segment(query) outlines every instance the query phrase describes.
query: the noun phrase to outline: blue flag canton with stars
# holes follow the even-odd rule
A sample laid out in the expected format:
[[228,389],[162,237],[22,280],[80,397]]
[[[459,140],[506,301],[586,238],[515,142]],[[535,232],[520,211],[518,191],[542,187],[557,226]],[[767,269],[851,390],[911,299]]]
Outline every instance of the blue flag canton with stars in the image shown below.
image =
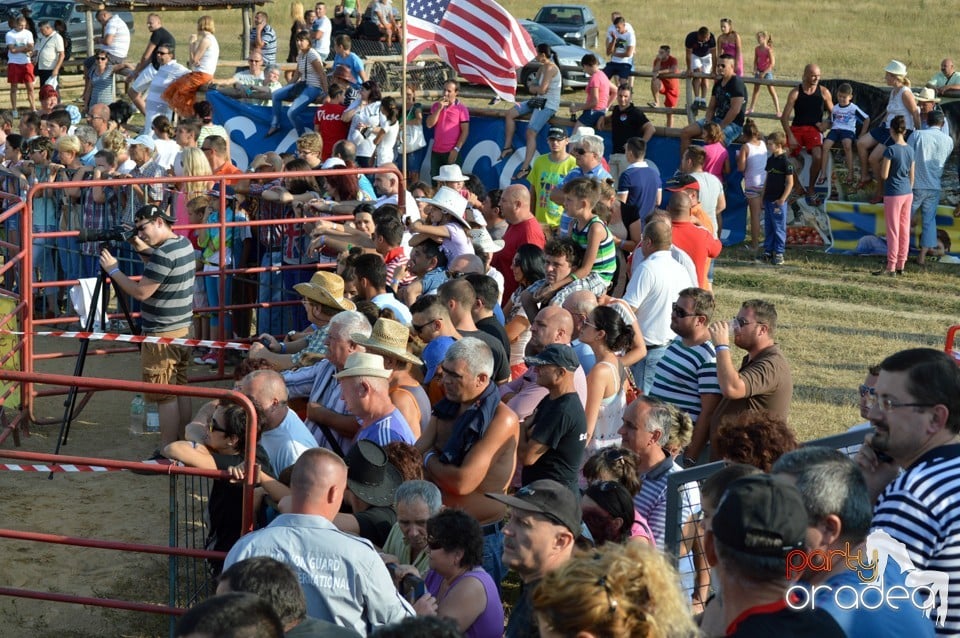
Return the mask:
[[438,26],[442,18],[448,7],[450,0],[411,0],[408,5],[408,14],[422,20],[430,22]]

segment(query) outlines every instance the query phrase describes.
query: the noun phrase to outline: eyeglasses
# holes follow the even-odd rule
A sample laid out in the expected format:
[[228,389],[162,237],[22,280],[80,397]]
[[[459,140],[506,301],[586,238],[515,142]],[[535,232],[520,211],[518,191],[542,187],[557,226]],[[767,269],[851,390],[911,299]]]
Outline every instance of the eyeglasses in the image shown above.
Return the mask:
[[698,313],[685,311],[687,310],[681,307],[676,303],[672,303],[672,313],[676,316],[681,319],[690,317],[694,316],[698,316]]
[[585,155],[588,151],[582,148],[577,148],[572,150],[572,152],[577,155]]
[[201,150],[204,152],[212,151],[213,149],[210,147],[201,147]]
[[105,56],[96,56],[96,59],[99,60],[106,60],[109,59]]
[[597,329],[597,325],[593,322],[588,319],[584,319],[583,324],[585,326],[589,326],[592,328]]
[[915,408],[929,408],[934,407],[938,404],[918,403],[900,403],[888,396],[878,397],[875,405],[879,407],[882,411],[887,412],[900,408],[912,407]]
[[418,334],[425,328],[436,321],[438,319],[432,319],[427,321],[422,324],[418,325],[414,323],[411,323],[411,326],[416,334]]
[[605,480],[594,484],[598,490],[602,493],[609,492],[615,490],[619,483],[615,481],[609,480]]
[[763,323],[755,321],[750,321],[740,317],[734,317],[733,320],[740,328],[742,328],[748,325],[754,324],[765,325]]

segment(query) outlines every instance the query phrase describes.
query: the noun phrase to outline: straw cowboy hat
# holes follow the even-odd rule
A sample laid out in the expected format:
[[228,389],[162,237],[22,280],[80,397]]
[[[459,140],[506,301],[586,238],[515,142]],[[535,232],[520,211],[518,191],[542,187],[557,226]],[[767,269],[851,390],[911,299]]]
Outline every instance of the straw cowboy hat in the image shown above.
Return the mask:
[[460,166],[456,164],[444,165],[440,167],[438,176],[434,177],[434,181],[443,182],[463,182],[467,181],[467,177],[463,174]]
[[343,279],[337,274],[327,271],[317,271],[308,283],[302,283],[294,285],[294,290],[302,296],[325,306],[342,310],[355,310],[355,304],[344,296],[345,285]]
[[465,228],[469,229],[469,225],[464,216],[467,205],[467,200],[455,190],[446,186],[442,186],[436,193],[433,198],[423,198],[417,201],[425,202],[439,208],[456,219]]
[[402,478],[397,468],[390,464],[384,449],[371,440],[362,439],[355,444],[346,455],[345,461],[348,467],[347,483],[349,488],[360,500],[371,505],[380,506],[392,505],[396,489],[402,482]]
[[940,103],[942,98],[937,97],[934,89],[929,87],[925,87],[916,92],[916,102],[927,102]]
[[406,348],[410,332],[409,328],[401,323],[391,319],[381,318],[375,322],[370,337],[366,337],[360,333],[351,334],[350,338],[354,342],[364,347],[369,352],[378,353],[419,366],[423,365],[422,360],[408,352]]
[[389,378],[392,374],[390,370],[385,369],[382,356],[375,354],[363,352],[354,352],[348,356],[344,369],[340,372],[334,375],[335,378],[340,379],[351,377],[370,377]]

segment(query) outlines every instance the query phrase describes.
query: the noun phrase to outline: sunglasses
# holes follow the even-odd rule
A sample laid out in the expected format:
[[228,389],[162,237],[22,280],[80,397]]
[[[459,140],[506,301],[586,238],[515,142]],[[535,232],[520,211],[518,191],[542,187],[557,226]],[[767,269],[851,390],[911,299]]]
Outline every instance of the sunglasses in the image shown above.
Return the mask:
[[209,430],[212,432],[216,431],[224,434],[228,432],[221,424],[217,423],[215,419],[211,418],[209,425]]
[[105,56],[96,56],[96,59],[99,60],[106,60],[109,59]]
[[577,155],[584,155],[588,152],[585,149],[581,148],[577,148],[572,151],[572,152]]
[[682,308],[676,303],[672,303],[672,313],[679,318],[687,318],[693,316],[697,316],[697,313],[689,312]]
[[760,322],[753,321],[753,322],[740,317],[733,317],[733,321],[741,328],[751,324],[759,324]]
[[431,319],[422,324],[418,325],[414,323],[411,323],[411,326],[416,334],[418,334],[425,328],[436,321],[436,319]]

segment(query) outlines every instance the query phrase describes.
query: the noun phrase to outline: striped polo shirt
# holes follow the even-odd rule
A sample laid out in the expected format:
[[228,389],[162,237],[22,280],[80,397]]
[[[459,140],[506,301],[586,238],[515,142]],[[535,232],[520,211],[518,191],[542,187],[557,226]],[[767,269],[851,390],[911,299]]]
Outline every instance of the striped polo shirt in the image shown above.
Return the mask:
[[142,301],[142,313],[141,317],[143,332],[148,334],[170,331],[190,326],[192,319],[192,310],[195,281],[195,267],[194,250],[189,240],[181,236],[177,236],[156,247],[145,268],[143,277],[159,284],[157,291],[150,297]]
[[721,394],[716,373],[716,356],[713,344],[709,341],[690,347],[684,345],[682,339],[678,337],[671,342],[657,366],[653,385],[649,395],[671,404],[685,412],[695,421],[701,413],[701,394]]

